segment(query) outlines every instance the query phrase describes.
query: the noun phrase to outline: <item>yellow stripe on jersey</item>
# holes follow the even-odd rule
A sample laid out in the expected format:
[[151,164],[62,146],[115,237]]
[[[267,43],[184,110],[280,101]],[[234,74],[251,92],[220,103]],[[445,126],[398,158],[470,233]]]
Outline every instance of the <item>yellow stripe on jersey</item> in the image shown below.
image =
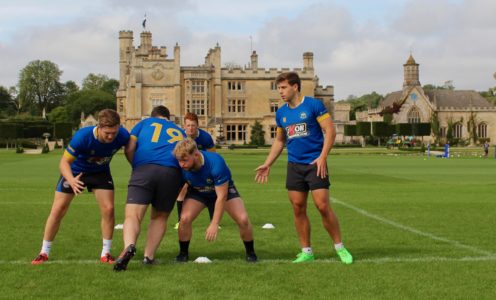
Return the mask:
[[318,117],[317,116],[317,120],[319,123],[324,120],[330,117],[330,114],[328,113],[326,113],[322,115]]
[[138,139],[137,136],[133,135],[129,135],[131,136],[129,137],[135,141]]
[[284,135],[284,131],[283,128],[279,127],[277,127],[277,132],[283,133]]
[[67,158],[70,162],[74,162],[72,161],[76,160],[76,157],[71,154],[66,150],[65,149],[63,156]]

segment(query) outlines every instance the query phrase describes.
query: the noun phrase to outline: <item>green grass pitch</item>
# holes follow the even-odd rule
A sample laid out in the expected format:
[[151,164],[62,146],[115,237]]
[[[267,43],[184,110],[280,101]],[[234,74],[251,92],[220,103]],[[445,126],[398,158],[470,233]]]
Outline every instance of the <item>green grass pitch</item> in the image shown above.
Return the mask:
[[[259,185],[254,182],[254,169],[264,161],[267,151],[221,151],[231,169],[235,183],[243,198],[254,227],[255,245],[260,262],[255,265],[244,263],[244,251],[236,225],[225,214],[217,241],[209,243],[203,239],[209,216],[205,211],[194,224],[194,231],[190,249],[190,258],[205,256],[213,260],[212,264],[175,264],[173,260],[178,251],[177,234],[173,227],[177,217],[176,209],[172,212],[167,233],[157,253],[160,264],[149,268],[141,264],[147,218],[138,242],[138,252],[126,272],[114,273],[112,267],[98,262],[101,246],[98,208],[93,196],[85,193],[74,200],[53,245],[49,263],[33,267],[30,262],[40,251],[44,224],[52,203],[61,150],[45,155],[20,155],[0,149],[0,298],[5,298],[182,299],[366,299],[496,299],[496,160],[469,156],[453,159],[427,158],[416,155],[389,155],[367,151],[333,151],[328,161],[331,175],[331,202],[340,220],[344,242],[355,258],[355,264],[348,266],[340,263],[334,253],[331,241],[322,227],[319,216],[310,199],[308,209],[312,225],[312,241],[317,260],[313,263],[295,265],[290,262],[300,250],[293,224],[292,212],[284,187],[286,156],[282,155],[272,169],[269,184]],[[123,155],[119,153],[110,164],[116,185],[116,223],[123,223],[125,197],[130,169]],[[113,252],[116,256],[122,248],[122,230],[115,230]],[[261,229],[266,222],[275,225],[274,230]]]

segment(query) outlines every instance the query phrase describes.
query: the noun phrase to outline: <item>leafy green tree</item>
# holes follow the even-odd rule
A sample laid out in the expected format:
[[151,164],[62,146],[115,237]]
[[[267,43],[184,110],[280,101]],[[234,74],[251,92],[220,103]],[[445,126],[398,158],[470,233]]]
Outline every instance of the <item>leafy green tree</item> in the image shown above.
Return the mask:
[[65,96],[69,96],[80,90],[79,86],[73,81],[71,80],[68,81],[64,83]]
[[22,107],[29,103],[37,104],[36,105],[38,113],[44,111],[49,112],[49,110],[59,104],[63,95],[63,85],[59,82],[62,72],[56,64],[50,61],[46,61],[35,60],[28,63],[28,65],[21,70],[18,84],[19,90],[19,103],[23,103]]
[[482,96],[487,100],[494,105],[496,105],[496,88],[491,88],[486,91],[480,92],[481,97]]
[[101,90],[110,94],[114,96],[115,98],[118,89],[119,87],[119,81],[115,79],[110,79],[103,83]]
[[59,106],[55,108],[48,114],[48,120],[52,123],[59,123],[72,122],[70,115],[66,107],[67,106]]
[[6,116],[10,116],[14,114],[15,114],[16,110],[15,108],[14,101],[11,94],[10,94],[9,90],[2,86],[0,86],[0,115],[2,114]]
[[76,126],[80,121],[81,112],[84,112],[85,115],[93,114],[93,115],[103,109],[109,108],[114,109],[116,108],[115,97],[105,92],[98,90],[81,90],[71,95],[68,100],[66,107],[68,115],[72,123]]
[[261,123],[257,121],[256,121],[252,127],[251,128],[251,139],[250,144],[260,146],[265,144],[265,140],[264,138],[265,132]]
[[83,79],[82,86],[82,90],[101,90],[106,82],[109,81],[109,77],[107,75],[90,73]]
[[365,111],[369,108],[378,108],[379,104],[384,98],[383,96],[375,92],[371,92],[373,93],[363,95],[357,98],[356,96],[351,95],[344,101],[351,104],[350,116],[350,120],[356,120],[356,112]]

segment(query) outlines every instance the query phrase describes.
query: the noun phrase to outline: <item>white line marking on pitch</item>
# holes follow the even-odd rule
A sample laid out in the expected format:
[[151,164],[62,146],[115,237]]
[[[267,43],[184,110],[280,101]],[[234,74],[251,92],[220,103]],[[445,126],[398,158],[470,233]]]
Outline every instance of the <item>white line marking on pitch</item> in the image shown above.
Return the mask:
[[[368,259],[356,259],[353,264],[367,264],[402,263],[413,263],[436,262],[469,262],[492,261],[496,261],[496,256],[469,256],[456,258],[452,257],[387,257]],[[102,263],[97,260],[54,260],[43,263],[43,265],[72,265],[76,264],[81,265],[98,265]],[[261,258],[258,263],[267,264],[292,264],[292,259],[265,259]],[[30,261],[27,260],[23,261],[19,260],[13,261],[0,260],[0,265],[29,265]],[[312,263],[325,264],[342,264],[337,258],[335,259],[317,259]],[[244,260],[240,259],[226,260],[219,260],[215,259],[212,263],[219,264],[244,263]],[[173,265],[177,263],[172,260],[168,261],[159,261],[159,265]],[[140,259],[129,262],[132,264],[136,264],[141,263]]]
[[452,245],[456,247],[471,251],[476,253],[490,256],[494,254],[485,250],[479,249],[475,247],[463,244],[457,241],[452,240],[442,237],[440,237],[430,233],[421,231],[417,229],[407,226],[401,224],[387,219],[377,215],[368,212],[362,209],[349,204],[332,197],[331,196],[331,200],[335,203],[339,204],[357,212],[362,215],[378,221],[406,231],[438,241],[444,242]]

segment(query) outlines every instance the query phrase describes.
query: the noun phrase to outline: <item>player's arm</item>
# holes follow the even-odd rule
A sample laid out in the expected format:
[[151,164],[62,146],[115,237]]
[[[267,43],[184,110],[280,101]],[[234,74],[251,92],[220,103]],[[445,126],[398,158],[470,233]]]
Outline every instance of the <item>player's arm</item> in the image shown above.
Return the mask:
[[323,147],[321,153],[317,159],[316,159],[311,163],[317,165],[317,176],[324,178],[327,176],[327,165],[326,163],[327,157],[335,141],[336,136],[336,132],[333,121],[330,116],[326,112],[319,120],[319,124],[324,134],[324,140]]
[[263,165],[261,165],[255,169],[256,172],[255,181],[259,183],[264,183],[268,181],[268,177],[270,172],[270,167],[276,160],[284,149],[285,139],[285,135],[282,128],[277,127],[276,136],[274,142],[271,147],[270,151]]
[[224,207],[227,200],[229,181],[227,181],[222,184],[214,187],[216,192],[217,198],[215,203],[214,214],[210,223],[207,229],[205,238],[209,241],[213,241],[216,239],[219,225],[224,211]]
[[80,179],[83,173],[81,173],[76,176],[73,175],[71,168],[71,164],[75,161],[76,157],[75,157],[66,150],[63,155],[60,161],[59,165],[59,169],[62,175],[69,184],[76,195],[80,193],[84,190],[84,183]]
[[137,137],[133,135],[131,135],[128,143],[125,147],[124,151],[125,153],[125,155],[129,163],[132,164],[133,159],[136,148],[137,142],[136,144]]

